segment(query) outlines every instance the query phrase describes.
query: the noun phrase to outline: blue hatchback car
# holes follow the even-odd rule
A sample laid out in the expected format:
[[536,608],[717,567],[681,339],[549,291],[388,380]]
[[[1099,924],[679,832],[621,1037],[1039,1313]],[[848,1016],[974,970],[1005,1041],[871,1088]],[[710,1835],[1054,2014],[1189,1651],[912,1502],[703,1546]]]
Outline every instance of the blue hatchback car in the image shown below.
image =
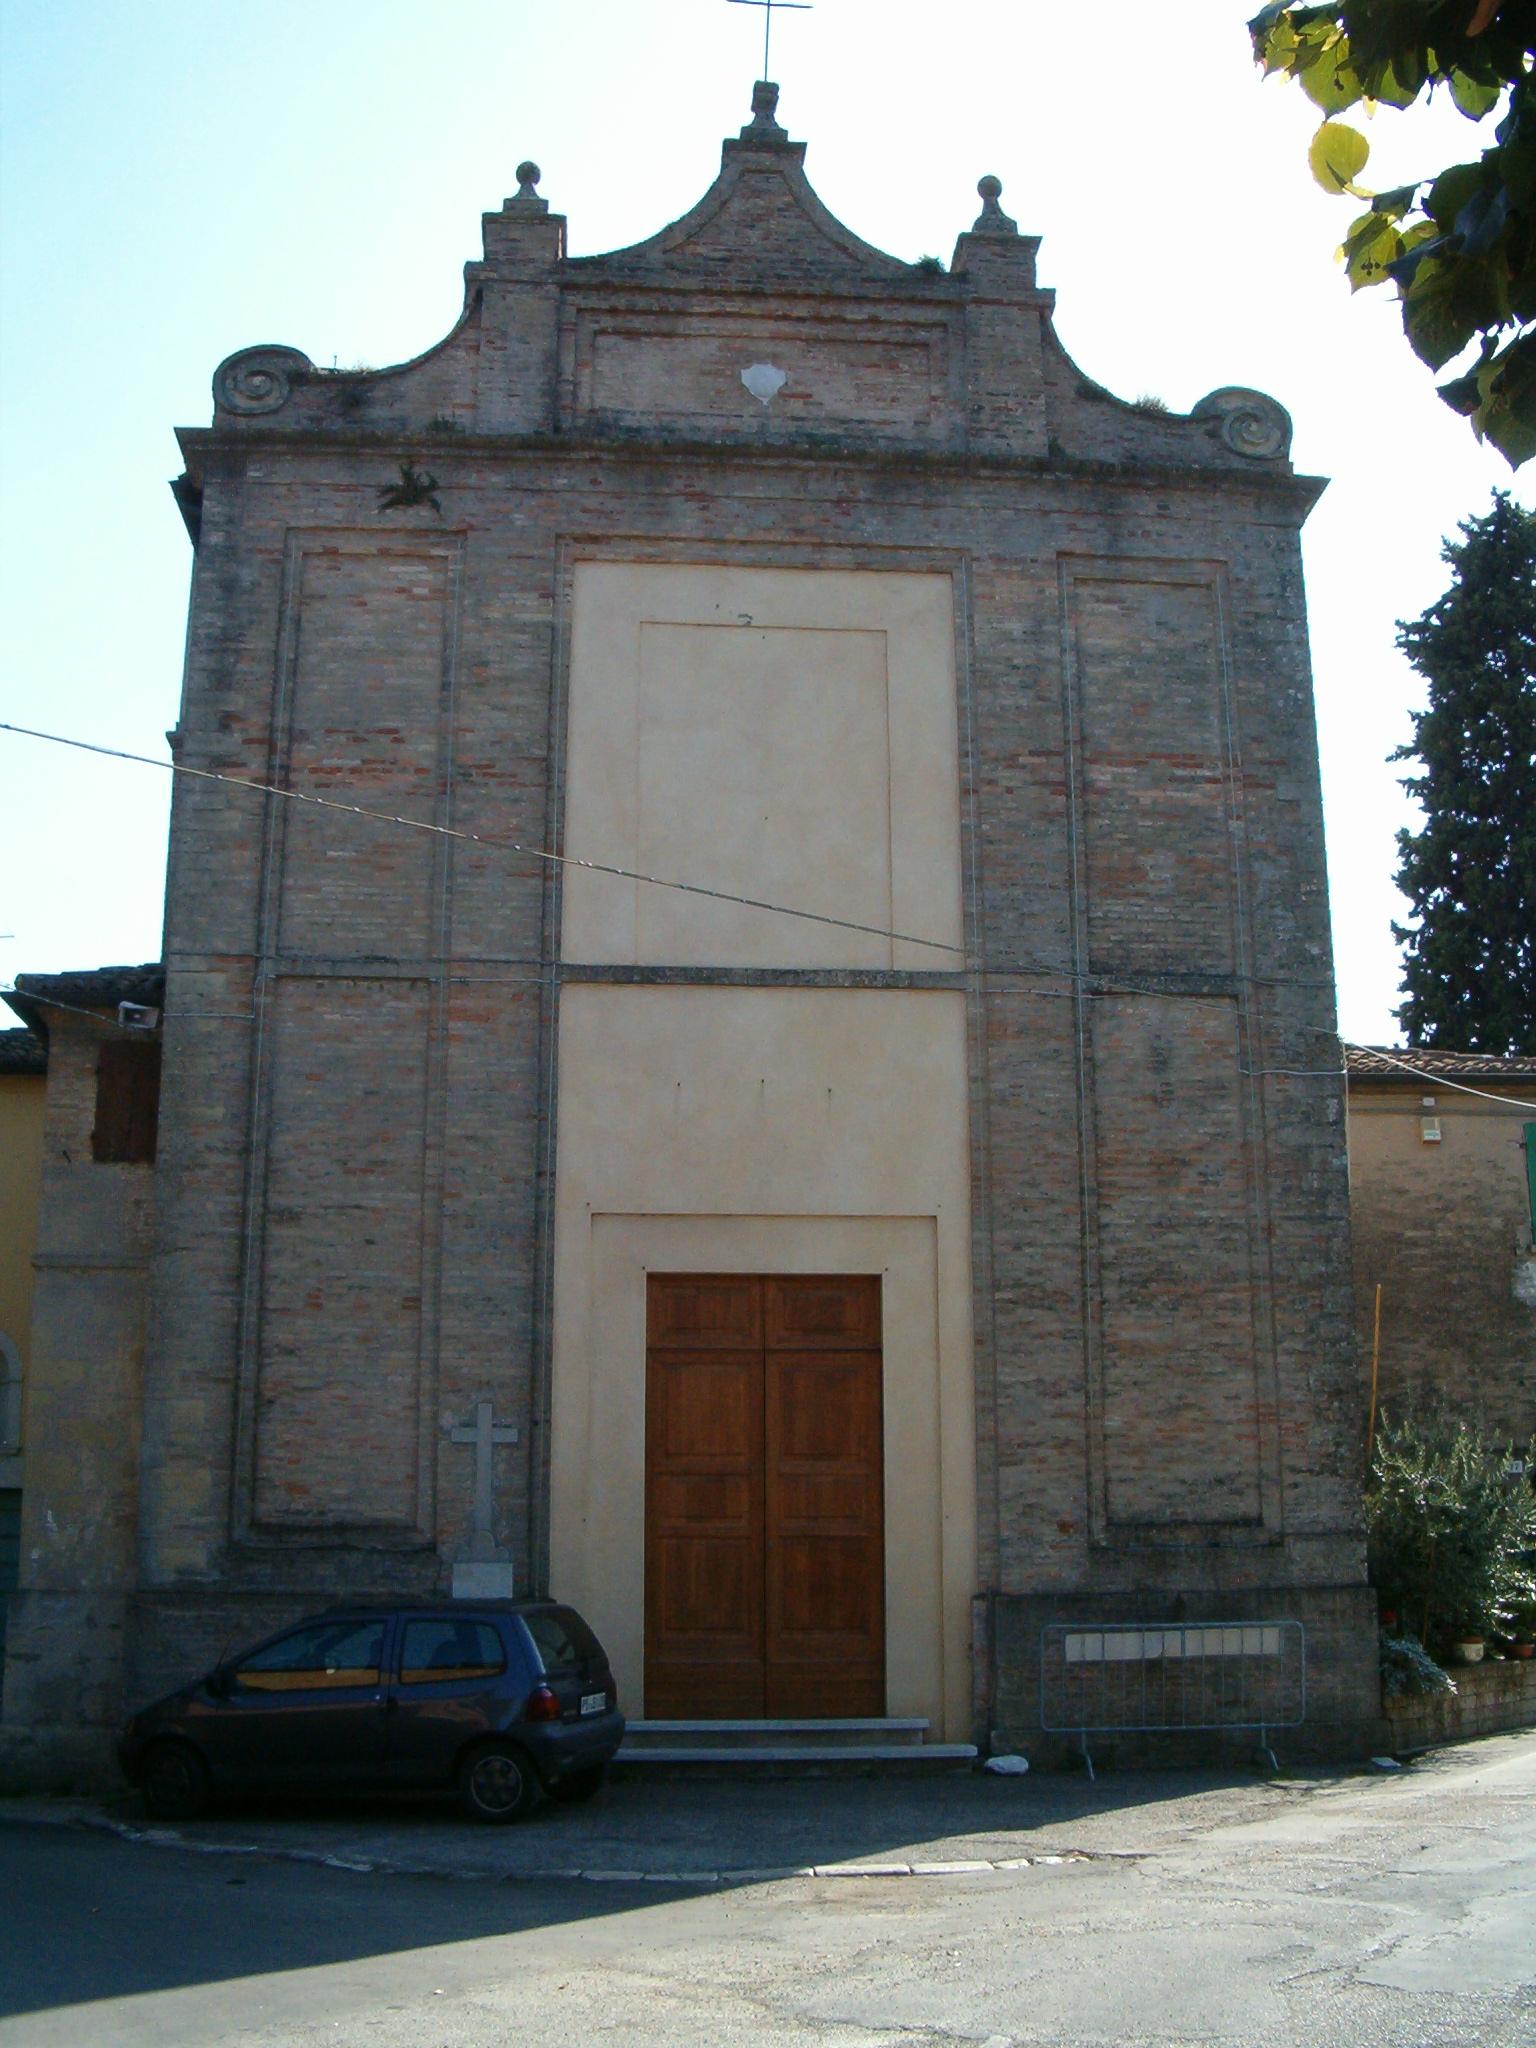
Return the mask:
[[543,1794],[571,1802],[596,1792],[625,1729],[607,1656],[575,1610],[550,1600],[341,1607],[297,1624],[216,1666],[207,1676],[135,1714],[118,1746],[121,1766],[157,1818],[190,1819],[218,1794],[256,1791],[321,1792],[456,1789],[470,1815],[487,1822],[509,1822],[527,1813]]

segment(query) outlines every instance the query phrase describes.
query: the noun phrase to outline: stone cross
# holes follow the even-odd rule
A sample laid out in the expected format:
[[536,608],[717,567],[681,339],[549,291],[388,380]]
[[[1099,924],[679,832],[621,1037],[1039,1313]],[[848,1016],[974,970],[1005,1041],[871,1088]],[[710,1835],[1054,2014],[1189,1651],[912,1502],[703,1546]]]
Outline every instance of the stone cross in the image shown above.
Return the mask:
[[495,1445],[516,1443],[520,1438],[517,1428],[493,1422],[493,1400],[482,1398],[477,1401],[474,1422],[449,1427],[450,1441],[475,1446],[475,1476],[473,1518],[474,1555],[489,1558],[495,1555],[493,1525],[493,1454]]

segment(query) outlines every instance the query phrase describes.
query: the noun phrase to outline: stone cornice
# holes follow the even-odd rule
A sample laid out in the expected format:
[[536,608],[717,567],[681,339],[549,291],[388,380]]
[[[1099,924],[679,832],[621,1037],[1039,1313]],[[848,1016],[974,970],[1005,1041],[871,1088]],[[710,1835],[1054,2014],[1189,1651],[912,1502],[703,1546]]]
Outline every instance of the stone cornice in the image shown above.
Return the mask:
[[288,430],[242,425],[236,428],[181,428],[176,434],[194,484],[204,482],[199,459],[210,455],[262,453],[327,459],[339,450],[401,458],[429,449],[439,458],[451,453],[480,460],[589,461],[595,457],[633,466],[663,468],[689,463],[776,469],[858,468],[868,472],[940,477],[1023,478],[1139,489],[1147,487],[1257,493],[1295,507],[1299,525],[1327,487],[1328,479],[1285,470],[1204,465],[1115,464],[1062,455],[1038,457],[947,449],[891,447],[832,439],[794,444],[652,438],[619,434],[486,435],[469,432],[343,429],[299,436]]

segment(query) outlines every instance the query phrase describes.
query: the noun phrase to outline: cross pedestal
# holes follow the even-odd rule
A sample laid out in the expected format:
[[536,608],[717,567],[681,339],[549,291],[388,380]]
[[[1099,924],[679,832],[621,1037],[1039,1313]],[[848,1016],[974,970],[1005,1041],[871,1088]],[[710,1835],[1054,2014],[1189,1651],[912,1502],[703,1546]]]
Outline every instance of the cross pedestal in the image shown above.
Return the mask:
[[513,1596],[515,1572],[510,1554],[495,1543],[493,1516],[494,1448],[519,1442],[518,1429],[494,1422],[493,1401],[484,1396],[476,1401],[473,1421],[459,1424],[444,1418],[450,1441],[475,1448],[475,1470],[471,1535],[467,1557],[454,1563],[452,1589],[454,1598],[503,1598]]

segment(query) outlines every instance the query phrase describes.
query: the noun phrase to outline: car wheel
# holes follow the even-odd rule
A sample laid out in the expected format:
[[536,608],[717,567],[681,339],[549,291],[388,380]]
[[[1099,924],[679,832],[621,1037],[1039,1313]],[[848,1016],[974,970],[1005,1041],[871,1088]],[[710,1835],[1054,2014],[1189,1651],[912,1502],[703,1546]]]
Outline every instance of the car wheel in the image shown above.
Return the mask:
[[511,1822],[529,1813],[538,1798],[538,1781],[529,1761],[511,1745],[485,1746],[471,1752],[460,1766],[459,1789],[464,1804],[473,1819],[494,1824]]
[[146,1808],[154,1818],[166,1820],[187,1820],[196,1817],[207,1806],[209,1793],[208,1772],[203,1760],[188,1744],[178,1741],[163,1741],[153,1745],[146,1754],[142,1768],[141,1785]]
[[548,1787],[551,1798],[561,1803],[578,1804],[591,1799],[602,1787],[606,1779],[606,1765],[599,1764],[576,1770]]

